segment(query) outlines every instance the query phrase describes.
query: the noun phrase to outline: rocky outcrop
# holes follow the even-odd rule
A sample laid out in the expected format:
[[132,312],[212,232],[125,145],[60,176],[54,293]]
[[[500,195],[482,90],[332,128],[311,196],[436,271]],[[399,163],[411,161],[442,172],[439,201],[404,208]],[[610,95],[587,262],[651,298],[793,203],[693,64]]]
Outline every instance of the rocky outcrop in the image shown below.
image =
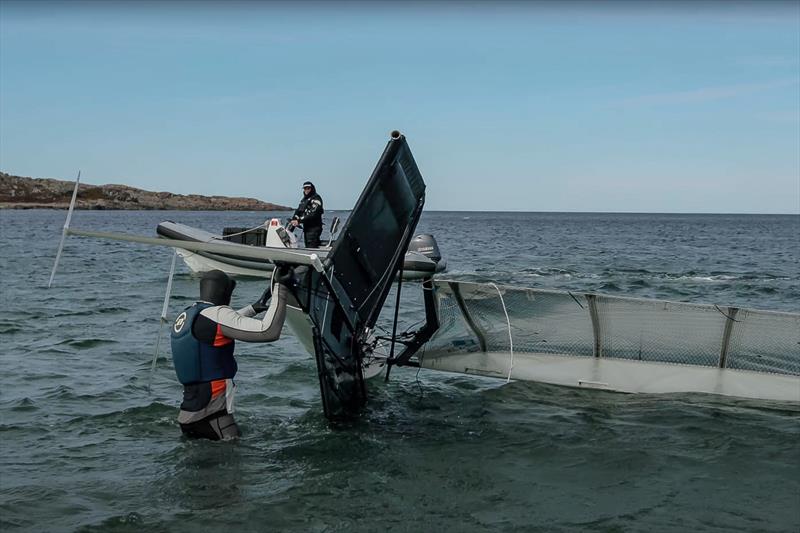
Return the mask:
[[[237,211],[277,211],[294,209],[289,207],[262,201],[252,198],[172,194],[168,192],[153,192],[122,185],[90,185],[81,183],[79,188],[75,209],[163,210],[214,210]],[[51,179],[42,179],[14,176],[0,171],[0,208],[11,209],[54,208],[68,208],[75,182]]]

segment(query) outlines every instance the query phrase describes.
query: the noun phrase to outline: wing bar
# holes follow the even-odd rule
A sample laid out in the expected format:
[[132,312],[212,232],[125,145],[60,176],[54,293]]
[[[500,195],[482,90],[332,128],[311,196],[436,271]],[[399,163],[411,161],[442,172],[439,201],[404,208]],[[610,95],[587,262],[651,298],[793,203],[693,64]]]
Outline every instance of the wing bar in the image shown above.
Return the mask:
[[[66,230],[67,235],[131,242],[152,245],[173,247],[195,252],[199,251],[226,254],[231,254],[231,246],[219,243],[207,243],[161,238],[145,237],[120,233],[90,231],[70,228]],[[322,273],[324,269],[322,262],[316,253],[305,253],[286,249],[253,247],[236,247],[236,254],[240,256],[274,262],[283,262],[298,265],[307,265]]]

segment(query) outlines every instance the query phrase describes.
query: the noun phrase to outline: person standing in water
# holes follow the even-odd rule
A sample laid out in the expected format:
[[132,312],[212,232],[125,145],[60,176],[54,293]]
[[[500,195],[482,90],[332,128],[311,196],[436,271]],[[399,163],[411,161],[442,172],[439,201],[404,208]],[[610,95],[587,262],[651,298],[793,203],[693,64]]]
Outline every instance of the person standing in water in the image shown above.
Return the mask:
[[[237,311],[230,307],[231,295],[237,283],[219,269],[204,273],[200,281],[200,299],[177,316],[171,331],[171,344],[173,361],[178,380],[185,386],[178,419],[183,434],[191,438],[205,438],[213,440],[222,440],[240,437],[240,431],[233,417],[234,379],[238,367],[234,355],[235,340],[250,342],[271,342],[278,339],[285,319],[288,285],[292,278],[292,270],[277,266],[273,273],[271,285],[257,302]],[[265,311],[264,317],[260,320],[252,317]]]
[[322,199],[316,191],[314,184],[307,180],[303,185],[303,197],[291,220],[292,226],[296,227],[302,224],[304,232],[305,248],[318,248],[322,245],[320,239],[322,231],[322,216],[324,212]]

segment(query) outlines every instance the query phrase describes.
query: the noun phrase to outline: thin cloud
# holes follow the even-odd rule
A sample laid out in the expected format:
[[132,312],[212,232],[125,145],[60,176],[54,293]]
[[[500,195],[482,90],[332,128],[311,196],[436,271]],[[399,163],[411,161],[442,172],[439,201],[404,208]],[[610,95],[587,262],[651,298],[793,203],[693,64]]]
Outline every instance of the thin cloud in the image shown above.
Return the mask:
[[762,83],[740,84],[702,88],[684,91],[677,91],[651,94],[627,98],[620,101],[621,105],[632,106],[648,106],[673,105],[715,101],[747,95],[778,88],[787,87],[800,84],[800,79],[791,79]]

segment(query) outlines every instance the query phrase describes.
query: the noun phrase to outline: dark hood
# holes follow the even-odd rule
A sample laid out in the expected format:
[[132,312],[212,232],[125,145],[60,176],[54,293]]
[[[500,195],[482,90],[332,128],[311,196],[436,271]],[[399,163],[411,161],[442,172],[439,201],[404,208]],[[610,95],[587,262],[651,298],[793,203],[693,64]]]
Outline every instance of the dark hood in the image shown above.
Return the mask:
[[203,273],[200,282],[200,299],[211,303],[215,305],[229,305],[231,300],[231,295],[237,283],[233,280],[225,273],[219,270],[213,270]]

